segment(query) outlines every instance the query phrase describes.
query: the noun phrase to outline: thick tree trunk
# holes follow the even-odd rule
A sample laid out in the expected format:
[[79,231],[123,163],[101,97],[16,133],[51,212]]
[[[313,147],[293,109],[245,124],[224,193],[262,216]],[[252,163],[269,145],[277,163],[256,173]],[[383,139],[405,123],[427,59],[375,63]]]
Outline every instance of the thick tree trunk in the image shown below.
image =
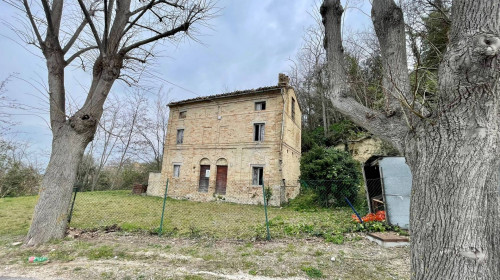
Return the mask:
[[[358,124],[393,143],[404,154],[412,172],[413,180],[410,217],[412,280],[441,279],[498,279],[500,274],[500,206],[499,202],[500,180],[500,23],[500,7],[496,1],[478,0],[474,1],[462,0],[453,1],[450,42],[439,69],[439,96],[435,111],[430,114],[414,102],[408,87],[403,20],[402,10],[391,0],[374,0],[372,10],[372,16],[384,59],[384,78],[393,84],[385,83],[392,100],[399,101],[399,113],[383,116],[348,100],[347,93],[346,76],[340,63],[343,53],[340,34],[340,20],[343,11],[338,0],[323,0],[322,11],[326,33],[326,43],[330,72],[334,74],[330,86],[334,105]],[[405,120],[407,127],[401,126],[401,119]],[[364,116],[357,113],[364,110]]]
[[77,171],[85,149],[90,140],[89,138],[81,134],[77,134],[69,124],[64,124],[58,131],[54,133],[51,157],[42,181],[38,202],[35,208],[34,214],[29,232],[26,238],[26,245],[31,246],[40,244],[50,240],[64,237],[66,231],[68,211],[70,203],[73,185],[76,179]]
[[460,117],[456,116],[452,119],[448,118],[442,125],[422,129],[415,135],[410,135],[409,144],[406,150],[406,157],[413,175],[413,186],[411,200],[411,241],[412,279],[497,279],[500,274],[500,236],[497,231],[500,227],[499,200],[499,154],[497,121],[492,120],[486,128],[467,129]]

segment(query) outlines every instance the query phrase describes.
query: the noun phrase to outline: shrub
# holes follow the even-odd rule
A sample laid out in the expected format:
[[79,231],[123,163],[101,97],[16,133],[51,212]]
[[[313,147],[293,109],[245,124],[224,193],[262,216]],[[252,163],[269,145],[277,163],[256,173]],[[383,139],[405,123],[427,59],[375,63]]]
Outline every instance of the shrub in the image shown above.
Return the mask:
[[6,170],[4,174],[0,174],[0,197],[10,197],[26,195],[32,195],[38,193],[38,186],[41,180],[41,177],[37,170],[31,167],[25,165],[19,162],[15,162]]
[[269,204],[270,199],[271,199],[273,194],[272,191],[271,187],[267,186],[269,187],[265,187],[265,194],[266,204]]
[[321,204],[327,206],[332,205],[345,205],[344,197],[347,197],[351,202],[355,202],[361,179],[359,164],[346,152],[331,148],[327,148],[316,146],[302,156],[301,161],[301,180],[304,188],[309,188],[314,190],[318,196],[318,199]]
[[309,188],[304,188],[297,197],[289,201],[288,206],[297,211],[317,211],[317,207],[321,206],[318,201],[319,201],[318,195],[317,194],[313,189]]

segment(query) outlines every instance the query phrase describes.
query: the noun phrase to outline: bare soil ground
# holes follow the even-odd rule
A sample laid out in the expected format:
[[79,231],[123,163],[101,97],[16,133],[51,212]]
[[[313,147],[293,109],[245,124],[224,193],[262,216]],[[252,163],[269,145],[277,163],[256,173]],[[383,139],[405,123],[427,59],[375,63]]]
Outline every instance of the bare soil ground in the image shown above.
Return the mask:
[[[201,238],[176,238],[118,232],[89,232],[79,234],[78,238],[70,238],[36,248],[26,248],[12,243],[22,240],[22,236],[16,238],[0,239],[0,276],[25,277],[40,279],[268,279],[385,279],[409,279],[409,248],[383,248],[366,240],[362,234],[348,234],[343,245],[325,242],[323,238],[278,239],[270,241],[261,241],[217,240]],[[29,264],[27,258],[33,256],[47,256],[50,261],[42,264]]]

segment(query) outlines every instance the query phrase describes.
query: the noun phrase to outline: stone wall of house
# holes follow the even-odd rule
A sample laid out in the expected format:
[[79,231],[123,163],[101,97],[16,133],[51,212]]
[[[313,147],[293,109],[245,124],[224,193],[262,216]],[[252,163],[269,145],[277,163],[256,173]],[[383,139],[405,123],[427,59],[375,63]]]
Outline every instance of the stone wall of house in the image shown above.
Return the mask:
[[[263,200],[262,186],[252,185],[252,167],[263,167],[264,175],[264,184],[272,188],[273,196],[269,203],[276,206],[280,205],[283,197],[288,196],[282,192],[288,191],[282,185],[283,173],[292,178],[298,177],[298,169],[294,164],[282,165],[281,152],[281,137],[283,113],[283,98],[279,89],[270,92],[191,103],[177,105],[170,107],[169,128],[167,134],[166,145],[160,179],[156,175],[150,176],[152,188],[148,188],[148,195],[163,195],[161,188],[170,177],[168,196],[199,201],[210,201],[219,199],[231,202],[250,204],[260,204]],[[226,195],[215,194],[216,177],[218,165],[227,165],[227,180]],[[210,165],[209,185],[208,192],[199,192],[199,184],[201,165]],[[264,141],[254,141],[254,123],[265,123]],[[177,129],[184,129],[183,144],[176,144]],[[255,102],[266,101],[266,109],[261,111],[255,111]],[[300,109],[296,108],[298,123],[298,143],[300,147]],[[180,165],[179,177],[173,177],[174,165]],[[296,140],[297,129],[294,127],[291,138]],[[295,190],[290,192],[289,197],[293,197],[298,191],[298,185]],[[295,157],[300,156],[300,148],[299,153],[295,152]],[[288,172],[287,168],[297,168]],[[180,119],[181,113],[186,116]],[[297,145],[295,140],[293,147]]]
[[[300,168],[301,146],[301,121],[302,115],[294,92],[291,88],[286,91],[284,113],[285,111],[284,120],[284,128],[283,141],[281,153],[282,153],[282,176],[285,181],[285,188],[284,201],[294,198],[299,194],[300,190],[299,177],[300,179]],[[295,112],[293,118],[291,107],[293,103],[295,107]],[[296,102],[291,102],[293,98]]]

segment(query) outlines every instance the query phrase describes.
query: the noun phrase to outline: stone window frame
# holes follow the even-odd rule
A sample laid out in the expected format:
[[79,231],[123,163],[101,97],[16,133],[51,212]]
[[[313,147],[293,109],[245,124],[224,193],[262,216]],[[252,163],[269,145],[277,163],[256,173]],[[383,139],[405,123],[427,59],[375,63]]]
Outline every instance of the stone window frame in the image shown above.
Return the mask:
[[[265,138],[265,130],[266,122],[264,121],[256,121],[254,122],[253,123],[253,141],[256,142],[264,142]],[[259,135],[257,137],[257,133],[256,129],[258,125],[259,126],[262,125],[262,128],[257,131],[259,131]]]
[[[180,173],[181,165],[180,163],[173,163],[173,178],[178,178],[180,177]],[[176,172],[176,166],[177,168],[177,175]]]
[[[250,165],[251,169],[251,185],[255,187],[262,187],[262,186],[264,183],[264,172],[265,164],[252,164]],[[254,175],[255,175],[255,171],[253,170],[258,169],[262,170],[262,171],[261,175],[259,172],[258,176],[262,176],[255,178]],[[257,180],[258,182],[255,181]],[[254,183],[256,182],[257,184]]]
[[296,101],[292,96],[291,99],[291,118],[294,122],[295,120],[295,105]]
[[[255,111],[264,111],[266,110],[267,104],[266,100],[258,100],[260,101],[255,101],[254,103],[254,107]],[[260,104],[260,108],[258,107]]]
[[177,129],[176,144],[183,144],[184,134],[184,128],[179,128]]
[[183,110],[179,111],[179,119],[185,119],[187,115],[187,110]]

